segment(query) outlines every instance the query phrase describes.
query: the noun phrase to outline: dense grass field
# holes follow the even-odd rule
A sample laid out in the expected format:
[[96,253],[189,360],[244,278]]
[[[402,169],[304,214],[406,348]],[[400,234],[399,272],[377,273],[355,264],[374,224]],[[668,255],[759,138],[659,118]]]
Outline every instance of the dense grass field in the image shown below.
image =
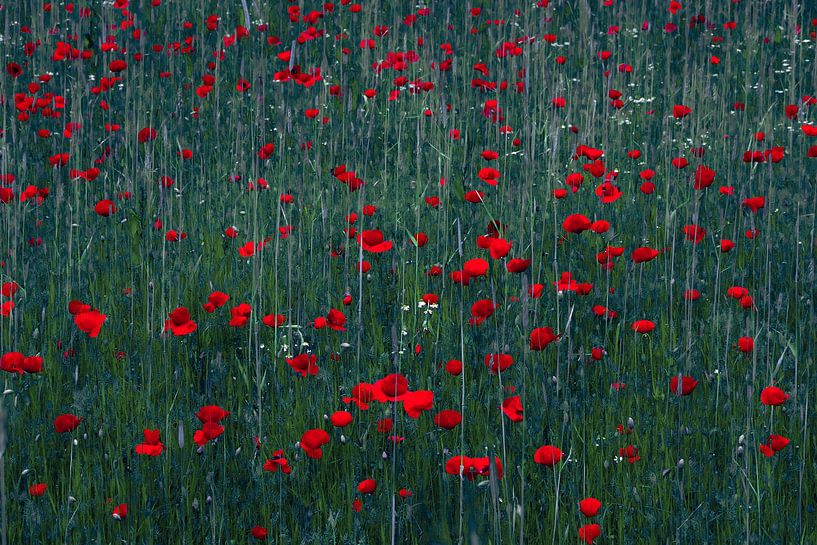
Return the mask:
[[817,436],[811,429],[815,415],[817,158],[817,6],[790,1],[646,2],[616,0],[459,2],[126,0],[69,3],[24,0],[1,2],[0,130],[0,514],[1,544],[506,544],[817,544]]

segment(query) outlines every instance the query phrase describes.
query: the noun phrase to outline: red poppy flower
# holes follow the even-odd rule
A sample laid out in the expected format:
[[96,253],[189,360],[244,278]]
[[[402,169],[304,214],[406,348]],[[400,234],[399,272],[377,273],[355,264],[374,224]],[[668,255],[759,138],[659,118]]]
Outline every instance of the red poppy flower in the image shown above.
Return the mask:
[[657,250],[647,247],[640,247],[633,251],[632,256],[633,262],[638,263],[643,263],[651,260],[658,256],[660,252]]
[[706,230],[694,224],[690,224],[683,227],[683,231],[687,240],[693,242],[694,244],[698,244],[702,241],[706,234]]
[[143,433],[145,440],[143,443],[136,445],[135,450],[137,454],[151,456],[158,456],[164,451],[164,445],[160,441],[160,430],[156,430],[144,429]]
[[679,396],[686,396],[691,394],[697,386],[699,382],[691,377],[687,376],[683,376],[681,382],[681,387],[679,392],[679,382],[677,376],[673,376],[670,380],[670,391]]
[[433,420],[436,426],[449,430],[453,429],[462,422],[462,415],[456,410],[447,409],[439,412],[435,415]]
[[309,458],[316,459],[321,459],[323,455],[322,449],[321,447],[330,441],[330,437],[328,433],[321,429],[310,429],[303,434],[299,444]]
[[84,419],[71,414],[61,414],[54,421],[54,428],[57,433],[64,433],[74,431]]
[[589,497],[584,499],[579,502],[580,511],[584,516],[589,518],[597,515],[602,505],[602,504],[597,498]]
[[771,457],[778,452],[785,448],[790,442],[788,438],[778,435],[770,435],[766,443],[760,445],[759,450],[767,457]]
[[105,199],[99,201],[95,206],[94,211],[100,216],[106,217],[116,212],[116,208],[113,201],[109,199]]
[[294,371],[304,377],[308,375],[317,375],[319,369],[317,365],[315,365],[317,358],[316,354],[308,354],[304,353],[292,358],[286,358],[286,361]]
[[128,505],[124,503],[118,505],[113,509],[112,513],[112,517],[117,520],[123,520],[127,515]]
[[565,219],[563,223],[563,228],[566,232],[573,233],[580,233],[591,228],[593,223],[589,218],[581,214],[572,214]]
[[761,394],[761,401],[764,405],[775,406],[781,405],[791,397],[781,389],[774,386],[765,387]]
[[340,311],[332,307],[326,317],[327,322],[327,326],[336,331],[346,331],[345,325],[347,321],[346,316]]
[[445,368],[448,373],[454,376],[457,376],[461,374],[463,367],[462,361],[457,360],[453,359],[447,362]]
[[534,455],[534,462],[541,465],[552,466],[562,460],[564,456],[563,452],[557,447],[550,445],[546,445],[538,448]]
[[676,119],[680,119],[686,117],[692,112],[691,108],[684,105],[675,105],[673,108],[673,115]]
[[270,314],[262,317],[262,323],[268,327],[273,328],[279,327],[283,325],[286,321],[286,316],[279,314]]
[[619,449],[619,456],[627,459],[629,463],[634,463],[641,459],[637,448],[632,445],[627,446]]
[[523,414],[524,412],[520,397],[516,395],[503,400],[502,407],[502,412],[514,423],[522,422],[524,418]]
[[744,208],[748,208],[751,212],[756,213],[765,206],[765,197],[753,197],[745,199],[742,204]]
[[268,536],[268,531],[264,528],[260,526],[256,526],[251,529],[250,533],[254,539],[261,541],[265,541]]
[[749,353],[753,351],[754,347],[754,339],[751,337],[740,337],[737,342],[737,346],[740,351],[745,353]]
[[152,128],[147,127],[141,129],[138,133],[138,139],[140,143],[146,143],[147,141],[151,141],[155,139],[158,134],[156,130]]
[[194,442],[200,447],[204,445],[209,441],[217,438],[225,431],[224,427],[217,423],[212,421],[208,421],[203,423],[202,430],[196,430],[194,433]]
[[551,343],[559,339],[561,335],[555,335],[550,327],[546,327],[542,328],[536,328],[531,332],[529,340],[529,346],[531,350],[543,350]]
[[103,323],[107,317],[107,316],[96,310],[91,310],[86,312],[82,312],[74,316],[74,321],[78,328],[85,333],[91,338],[95,338],[99,335]]
[[362,494],[370,494],[374,493],[377,487],[377,483],[376,480],[370,478],[364,480],[359,483],[356,490]]
[[333,426],[338,427],[345,427],[352,423],[353,417],[351,413],[347,411],[336,411],[331,415],[330,420]]
[[36,497],[43,496],[46,491],[47,487],[46,483],[36,483],[38,484],[33,484],[29,487],[28,491],[31,497]]
[[279,449],[273,453],[273,457],[265,461],[263,468],[264,471],[275,473],[280,469],[285,474],[290,474],[292,470],[288,463],[287,459],[283,455],[283,449]]
[[386,241],[381,230],[364,230],[358,238],[358,241],[365,251],[373,253],[382,253],[392,249],[393,245],[392,241]]
[[24,366],[25,356],[19,352],[10,352],[3,354],[0,358],[0,370],[12,373],[17,373],[20,375],[24,375],[23,364]]
[[208,301],[203,306],[204,310],[209,313],[215,312],[215,310],[224,306],[229,299],[229,295],[225,293],[218,291],[213,291],[208,297]]
[[520,273],[526,271],[529,267],[531,263],[531,259],[524,259],[516,258],[508,261],[506,265],[506,269],[511,273]]
[[654,330],[657,324],[649,320],[638,320],[632,324],[632,330],[638,333],[648,333]]
[[250,305],[246,303],[243,303],[231,309],[231,319],[228,326],[237,327],[242,327],[247,324],[252,309]]
[[402,401],[409,392],[407,378],[400,374],[391,374],[375,382],[372,386],[372,399],[382,402],[389,401]]
[[406,413],[411,419],[418,419],[422,412],[431,409],[433,405],[434,395],[432,391],[426,390],[420,390],[406,393],[403,397],[403,407]]
[[486,355],[484,359],[484,363],[489,369],[492,374],[496,374],[500,372],[503,372],[508,368],[514,364],[513,356],[506,354],[495,353]]
[[192,320],[188,309],[184,307],[178,307],[169,314],[169,319],[165,321],[165,331],[170,331],[176,336],[182,336],[190,334],[197,329],[197,324]]
[[580,540],[581,540],[590,545],[592,545],[595,539],[601,535],[601,528],[599,524],[588,524],[590,525],[585,525],[579,528],[578,532]]

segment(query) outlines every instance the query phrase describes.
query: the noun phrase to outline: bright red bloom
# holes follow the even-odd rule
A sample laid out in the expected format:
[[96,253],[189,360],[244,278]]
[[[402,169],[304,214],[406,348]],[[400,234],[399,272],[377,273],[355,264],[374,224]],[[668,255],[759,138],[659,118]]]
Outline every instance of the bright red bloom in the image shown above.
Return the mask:
[[145,439],[144,443],[136,445],[135,450],[137,454],[143,455],[154,456],[152,457],[158,456],[164,451],[164,445],[160,441],[160,430],[156,430],[144,429],[143,434]]
[[165,321],[165,331],[170,331],[176,336],[182,336],[190,334],[197,329],[197,324],[191,318],[189,310],[184,307],[178,307],[169,314],[169,319]]
[[377,483],[376,480],[370,478],[364,480],[359,483],[357,487],[357,491],[363,494],[370,494],[374,493],[377,487]]
[[651,260],[658,256],[660,252],[657,250],[647,247],[640,247],[633,251],[632,256],[633,262],[638,263],[643,263]]
[[496,353],[486,355],[484,359],[484,363],[489,369],[492,374],[496,374],[500,372],[503,372],[512,365],[514,362],[512,355]]
[[107,316],[96,310],[90,310],[90,311],[80,313],[74,316],[74,321],[78,328],[85,333],[91,338],[95,338],[99,335],[103,323],[107,317]]
[[352,423],[353,417],[351,413],[347,411],[336,411],[331,415],[330,420],[333,426],[338,427],[345,427]]
[[264,528],[260,526],[256,526],[251,529],[251,534],[256,540],[263,541],[267,539],[268,535],[268,531]]
[[761,401],[764,405],[775,406],[781,405],[791,397],[781,389],[774,386],[767,386],[761,393]]
[[403,399],[403,407],[406,413],[409,417],[414,419],[418,418],[423,411],[430,410],[433,405],[434,395],[432,391],[426,390],[420,390],[413,392],[408,392]]
[[632,330],[638,333],[649,333],[655,329],[655,323],[649,320],[639,320],[634,322],[632,326]]
[[317,358],[316,354],[309,354],[303,353],[293,358],[286,358],[286,361],[294,371],[304,377],[308,375],[317,375],[319,369],[317,365],[315,365]]
[[579,504],[580,510],[583,515],[588,518],[597,515],[602,505],[602,503],[597,499],[592,497],[588,497],[580,501]]
[[[455,456],[446,461],[445,468],[445,473],[452,475],[461,475],[465,477],[469,480],[473,480],[478,476],[482,476],[486,477],[490,475],[490,459],[487,457],[473,458],[465,456]],[[496,468],[497,478],[501,480],[503,470],[501,461],[498,457],[494,457],[494,464]]]
[[365,251],[373,253],[382,253],[391,250],[393,246],[392,241],[386,241],[381,230],[364,230],[358,238],[358,241]]
[[754,339],[751,337],[740,337],[737,342],[737,346],[740,351],[746,353],[751,353],[754,348]]
[[517,395],[504,399],[502,406],[502,411],[511,421],[517,423],[523,421],[524,417],[523,414],[524,410],[521,401],[520,397]]
[[559,339],[561,335],[555,335],[550,327],[546,327],[542,328],[536,328],[531,332],[529,340],[529,346],[531,350],[543,350],[551,343]]
[[71,414],[61,414],[54,421],[54,428],[57,433],[64,433],[74,431],[84,419]]
[[275,473],[279,469],[285,474],[290,474],[292,470],[287,461],[283,456],[283,450],[279,449],[273,453],[273,457],[265,461],[263,468],[264,471]]
[[279,314],[270,314],[262,317],[262,323],[268,327],[273,328],[279,327],[283,325],[286,321],[286,316]]
[[456,410],[447,409],[441,411],[434,416],[434,422],[436,426],[449,430],[453,429],[462,422],[462,415]]
[[621,448],[619,450],[619,456],[627,459],[629,463],[634,463],[641,459],[637,448],[632,445],[628,445],[627,447]]
[[675,394],[681,396],[686,396],[691,394],[698,384],[699,382],[691,377],[687,376],[683,376],[681,382],[681,388],[679,392],[678,376],[673,376],[670,380],[670,391]]
[[457,360],[453,359],[446,362],[446,372],[454,376],[457,376],[461,374],[463,367],[462,361]]
[[127,515],[128,505],[124,503],[116,506],[112,512],[113,519],[120,520],[125,519]]
[[233,327],[242,327],[247,324],[250,315],[252,310],[250,305],[246,303],[243,303],[231,309],[231,318],[229,325]]
[[407,378],[400,374],[391,374],[375,382],[372,386],[372,398],[380,402],[393,401],[402,401],[409,392]]
[[321,459],[323,455],[322,449],[321,447],[330,441],[330,437],[328,433],[321,429],[310,429],[303,434],[300,443],[301,448],[304,450],[307,456],[313,459]]
[[215,312],[215,310],[224,306],[229,299],[229,295],[225,293],[218,291],[214,291],[208,296],[208,300],[206,304],[204,304],[204,310],[209,313]]
[[208,421],[203,423],[202,430],[196,430],[194,433],[194,442],[199,446],[203,446],[209,441],[217,438],[225,431],[224,427],[213,421]]
[[3,354],[0,358],[0,370],[12,373],[17,373],[20,375],[24,375],[23,364],[24,366],[25,356],[19,352],[10,352]]
[[564,454],[560,449],[551,445],[546,445],[538,448],[534,455],[534,461],[535,463],[547,466],[553,466],[564,458]]
[[601,535],[601,528],[599,524],[591,524],[580,527],[578,531],[580,539],[586,543],[592,545],[595,539]]
[[36,483],[38,484],[33,484],[29,487],[28,491],[31,497],[36,497],[43,496],[46,491],[47,487],[46,483]]
[[210,405],[206,406],[202,406],[196,414],[196,417],[203,423],[210,422],[219,423],[231,414],[231,413],[216,405]]

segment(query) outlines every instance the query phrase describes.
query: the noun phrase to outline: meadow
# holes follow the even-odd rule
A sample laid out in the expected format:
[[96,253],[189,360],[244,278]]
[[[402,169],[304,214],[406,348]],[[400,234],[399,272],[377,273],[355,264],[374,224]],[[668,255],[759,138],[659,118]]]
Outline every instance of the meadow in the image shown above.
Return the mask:
[[817,436],[813,431],[817,341],[814,301],[817,246],[817,8],[806,2],[732,0],[728,2],[577,0],[433,2],[116,0],[71,2],[2,1],[0,111],[0,544],[458,544],[563,543],[787,545],[817,543]]

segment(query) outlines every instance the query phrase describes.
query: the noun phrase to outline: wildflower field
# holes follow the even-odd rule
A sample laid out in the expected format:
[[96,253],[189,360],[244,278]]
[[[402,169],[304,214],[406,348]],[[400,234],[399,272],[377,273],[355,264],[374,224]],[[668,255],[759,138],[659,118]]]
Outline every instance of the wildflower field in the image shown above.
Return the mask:
[[817,4],[796,1],[728,0],[718,2],[593,0],[453,1],[118,0],[66,2],[7,0],[0,3],[0,379],[0,545],[442,544],[817,544],[817,492],[815,260],[817,256]]

